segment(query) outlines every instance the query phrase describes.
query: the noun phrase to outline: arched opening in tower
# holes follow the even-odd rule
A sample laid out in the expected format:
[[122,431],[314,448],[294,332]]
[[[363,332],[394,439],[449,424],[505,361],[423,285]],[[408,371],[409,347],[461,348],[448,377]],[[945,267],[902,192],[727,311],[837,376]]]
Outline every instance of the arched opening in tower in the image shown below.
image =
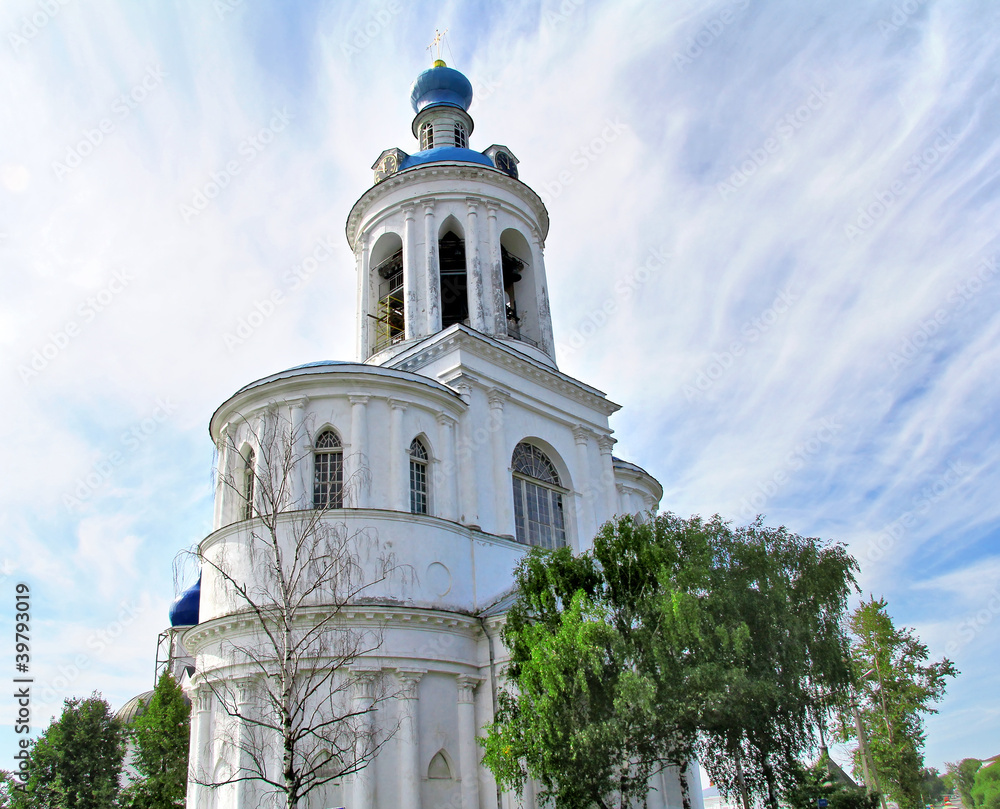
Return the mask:
[[466,322],[469,316],[467,285],[466,259],[464,241],[450,229],[439,240],[440,287],[441,299],[442,328],[446,328],[452,324]]
[[401,238],[396,233],[383,234],[372,251],[372,279],[377,288],[376,307],[373,315],[375,322],[374,352],[378,352],[391,345],[404,339],[405,332],[404,276]]
[[538,334],[537,321],[534,303],[534,275],[530,260],[530,249],[526,240],[516,229],[507,229],[501,235],[501,262],[505,309],[508,336],[537,346]]

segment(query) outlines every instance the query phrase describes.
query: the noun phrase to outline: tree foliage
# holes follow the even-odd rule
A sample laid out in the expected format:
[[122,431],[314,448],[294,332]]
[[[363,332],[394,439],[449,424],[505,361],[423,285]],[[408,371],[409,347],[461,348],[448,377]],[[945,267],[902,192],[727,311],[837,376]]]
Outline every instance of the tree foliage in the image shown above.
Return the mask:
[[810,768],[798,766],[795,783],[784,791],[782,804],[790,809],[817,809],[819,799],[827,799],[829,809],[879,809],[879,796],[863,788],[844,783],[831,776],[826,759],[822,759]]
[[97,693],[86,699],[67,699],[60,717],[54,720],[30,748],[27,780],[24,790],[15,790],[12,806],[22,809],[105,809],[118,805],[119,781],[124,754],[124,731],[105,700]]
[[1000,767],[994,762],[988,766],[979,768],[975,775],[972,791],[972,796],[975,809],[1000,809]]
[[960,762],[946,764],[947,773],[945,777],[953,781],[954,787],[959,793],[966,809],[970,809],[974,806],[972,793],[976,774],[983,764],[980,760],[972,758],[964,758]]
[[[929,651],[910,628],[896,629],[887,611],[885,600],[872,598],[858,607],[851,615],[849,624],[853,639],[851,653],[857,687],[857,703],[860,716],[869,738],[869,746],[882,789],[904,809],[914,809],[922,805],[923,755],[925,736],[923,728],[924,715],[937,712],[931,705],[944,697],[947,679],[959,673],[948,658],[928,665]],[[856,737],[853,722],[843,721],[840,725],[845,738]],[[860,753],[855,751],[856,773],[860,768]]]
[[[506,674],[515,690],[500,695],[498,714],[484,741],[484,761],[505,788],[519,789],[529,775],[542,783],[541,797],[566,808],[626,806],[646,795],[649,777],[665,767],[677,767],[687,806],[686,767],[700,749],[713,780],[732,794],[740,774],[749,794],[776,802],[778,787],[793,780],[793,758],[811,741],[810,727],[831,694],[842,692],[847,686],[846,642],[839,624],[853,580],[854,562],[844,549],[755,524],[736,530],[717,517],[707,521],[664,514],[642,523],[626,516],[600,530],[592,551],[575,557],[569,549],[529,552],[515,573],[519,598],[508,614],[503,636],[512,657]],[[742,751],[745,763],[738,775],[730,767],[734,750]]]
[[122,804],[130,809],[170,809],[182,805],[186,794],[188,771],[188,750],[190,738],[190,706],[185,699],[182,690],[168,671],[163,671],[149,702],[127,730],[133,745],[133,757],[131,763],[137,774],[123,792]]

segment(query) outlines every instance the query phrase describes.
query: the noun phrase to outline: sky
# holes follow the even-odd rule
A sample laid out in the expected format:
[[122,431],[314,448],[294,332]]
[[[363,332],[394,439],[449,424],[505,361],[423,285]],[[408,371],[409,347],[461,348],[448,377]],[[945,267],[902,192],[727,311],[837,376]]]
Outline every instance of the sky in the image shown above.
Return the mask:
[[[644,467],[664,484],[663,509],[747,522],[757,515],[797,533],[845,543],[860,562],[860,597],[884,597],[897,624],[914,628],[935,660],[948,655],[962,672],[927,723],[927,764],[1000,754],[1000,619],[1000,236],[1000,52],[1000,6],[988,0],[738,0],[478,2],[195,0],[149,4],[109,0],[5,0],[0,8],[0,428],[5,457],[0,498],[0,625],[13,638],[16,584],[29,586],[33,729],[41,730],[66,698],[99,691],[117,707],[153,685],[156,642],[175,592],[192,582],[190,564],[174,576],[174,560],[211,531],[214,451],[206,426],[215,407],[251,380],[309,361],[355,358],[355,270],[343,229],[350,206],[372,183],[371,164],[386,147],[413,152],[409,84],[430,62],[434,29],[448,29],[441,56],[475,86],[473,149],[504,143],[519,159],[520,178],[541,195],[552,217],[545,255],[560,370],[607,392],[623,409],[612,418],[618,455]],[[6,700],[0,744],[13,751],[14,701]]]

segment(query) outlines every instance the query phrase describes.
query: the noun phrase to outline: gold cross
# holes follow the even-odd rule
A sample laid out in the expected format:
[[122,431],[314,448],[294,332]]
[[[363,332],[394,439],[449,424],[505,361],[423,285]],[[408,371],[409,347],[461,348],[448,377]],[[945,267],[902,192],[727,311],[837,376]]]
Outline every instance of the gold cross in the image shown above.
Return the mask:
[[427,46],[427,50],[430,50],[437,45],[437,58],[441,59],[441,41],[449,29],[440,32],[435,28],[435,36],[431,44]]

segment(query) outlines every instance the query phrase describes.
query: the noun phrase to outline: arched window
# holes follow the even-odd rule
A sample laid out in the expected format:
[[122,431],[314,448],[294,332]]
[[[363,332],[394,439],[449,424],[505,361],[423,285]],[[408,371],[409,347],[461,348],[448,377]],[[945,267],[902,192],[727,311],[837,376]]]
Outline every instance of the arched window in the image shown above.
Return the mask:
[[242,512],[242,519],[252,519],[254,510],[255,472],[255,454],[253,449],[248,447],[243,454],[244,461],[243,468],[242,493],[243,497]]
[[459,148],[468,148],[468,135],[464,124],[456,121],[454,128],[455,146]]
[[422,124],[420,128],[420,148],[422,151],[434,148],[434,142],[433,125],[429,121]]
[[314,442],[314,477],[313,506],[318,509],[343,507],[343,453],[341,441],[334,431],[329,429],[322,432]]
[[427,778],[432,779],[449,780],[453,778],[451,767],[442,749],[433,756],[429,764]]
[[429,456],[426,448],[419,439],[414,439],[409,448],[409,456],[410,512],[416,514],[428,514],[428,464]]
[[467,288],[466,259],[464,241],[450,229],[439,240],[440,290],[441,300],[442,328],[446,328],[452,324],[464,322],[469,316]]
[[512,459],[512,470],[516,537],[520,543],[551,549],[565,546],[566,542],[562,489],[558,475],[552,463],[542,451],[529,443],[519,443],[515,449]]

